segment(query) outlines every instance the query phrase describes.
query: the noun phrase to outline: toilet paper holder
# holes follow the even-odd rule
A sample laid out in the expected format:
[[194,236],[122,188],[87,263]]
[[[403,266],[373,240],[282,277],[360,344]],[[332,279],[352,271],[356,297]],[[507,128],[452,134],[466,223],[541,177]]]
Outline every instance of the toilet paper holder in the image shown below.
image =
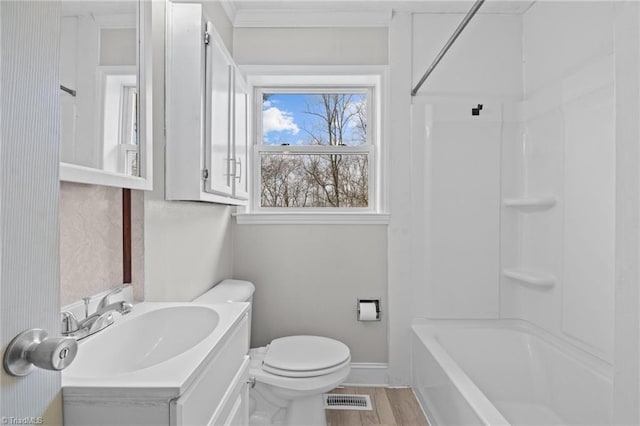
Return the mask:
[[[381,307],[380,298],[357,298],[357,321],[381,321],[381,311],[382,313]],[[371,303],[375,304],[376,318],[372,320],[368,319],[361,319],[361,304],[368,304]]]

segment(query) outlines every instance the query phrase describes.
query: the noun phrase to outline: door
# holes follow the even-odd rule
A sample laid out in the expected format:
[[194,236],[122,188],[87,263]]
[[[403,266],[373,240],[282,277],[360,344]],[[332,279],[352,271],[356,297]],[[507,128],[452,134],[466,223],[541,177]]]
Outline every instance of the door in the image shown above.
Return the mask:
[[205,182],[205,191],[225,195],[232,195],[233,182],[231,173],[233,166],[231,139],[232,139],[231,115],[232,61],[227,57],[221,42],[215,34],[212,24],[207,22],[208,43],[206,49],[206,106],[205,113],[206,129],[204,142],[206,159],[205,163],[208,170],[208,178]]
[[[2,350],[19,333],[28,328],[42,328],[54,336],[59,335],[59,232],[58,213],[59,191],[58,171],[59,167],[59,59],[60,1],[44,1],[4,2],[0,4],[0,138],[0,335]],[[28,376],[16,377],[7,375],[3,369],[0,375],[0,416],[4,423],[14,424],[27,418],[36,418],[32,423],[62,424],[61,410],[60,373],[37,369]]]

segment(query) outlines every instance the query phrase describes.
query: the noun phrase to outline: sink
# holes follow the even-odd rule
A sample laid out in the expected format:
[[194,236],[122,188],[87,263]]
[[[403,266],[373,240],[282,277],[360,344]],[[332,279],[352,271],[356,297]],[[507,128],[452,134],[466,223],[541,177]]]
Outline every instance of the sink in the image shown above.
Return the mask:
[[150,367],[186,352],[205,338],[215,329],[219,321],[218,313],[213,309],[201,306],[174,306],[149,311],[96,334],[94,339],[82,343],[80,355],[73,364],[74,370],[83,370],[95,377],[126,373]]
[[125,315],[114,314],[114,324],[80,341],[76,358],[67,369],[62,371],[62,397],[65,425],[74,426],[134,425],[146,426],[219,424],[236,410],[243,415],[249,374],[249,304],[232,302],[215,304],[187,303],[142,302],[135,305],[132,311]]
[[99,388],[106,392],[114,392],[119,395],[126,394],[127,390],[146,388],[163,389],[167,396],[179,394],[197,377],[199,372],[223,346],[229,332],[248,312],[249,305],[245,303],[212,304],[143,302],[135,305],[131,313],[123,316],[115,314],[115,324],[79,342],[78,353],[74,361],[62,374],[62,385],[67,395],[76,392],[82,395],[89,388],[94,389]]

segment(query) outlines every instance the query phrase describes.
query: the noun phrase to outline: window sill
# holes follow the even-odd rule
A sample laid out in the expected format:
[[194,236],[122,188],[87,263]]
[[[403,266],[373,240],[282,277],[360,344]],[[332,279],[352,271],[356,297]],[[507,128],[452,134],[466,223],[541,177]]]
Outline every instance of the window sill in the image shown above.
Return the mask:
[[271,224],[280,225],[284,224],[293,225],[363,225],[388,225],[390,220],[390,215],[385,213],[320,213],[315,212],[311,213],[235,213],[234,215],[238,224],[242,225],[246,224],[250,225],[257,224]]

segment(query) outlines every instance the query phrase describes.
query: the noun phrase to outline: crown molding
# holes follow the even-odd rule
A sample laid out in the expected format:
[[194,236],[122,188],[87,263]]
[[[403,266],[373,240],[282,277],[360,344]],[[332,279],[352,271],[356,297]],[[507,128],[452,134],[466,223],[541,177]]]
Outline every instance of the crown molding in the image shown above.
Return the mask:
[[235,28],[248,27],[256,27],[261,28],[270,27],[279,28],[342,27],[389,27],[392,15],[391,9],[384,11],[342,11],[308,10],[289,11],[285,10],[273,10],[241,9],[236,11],[233,22]]

